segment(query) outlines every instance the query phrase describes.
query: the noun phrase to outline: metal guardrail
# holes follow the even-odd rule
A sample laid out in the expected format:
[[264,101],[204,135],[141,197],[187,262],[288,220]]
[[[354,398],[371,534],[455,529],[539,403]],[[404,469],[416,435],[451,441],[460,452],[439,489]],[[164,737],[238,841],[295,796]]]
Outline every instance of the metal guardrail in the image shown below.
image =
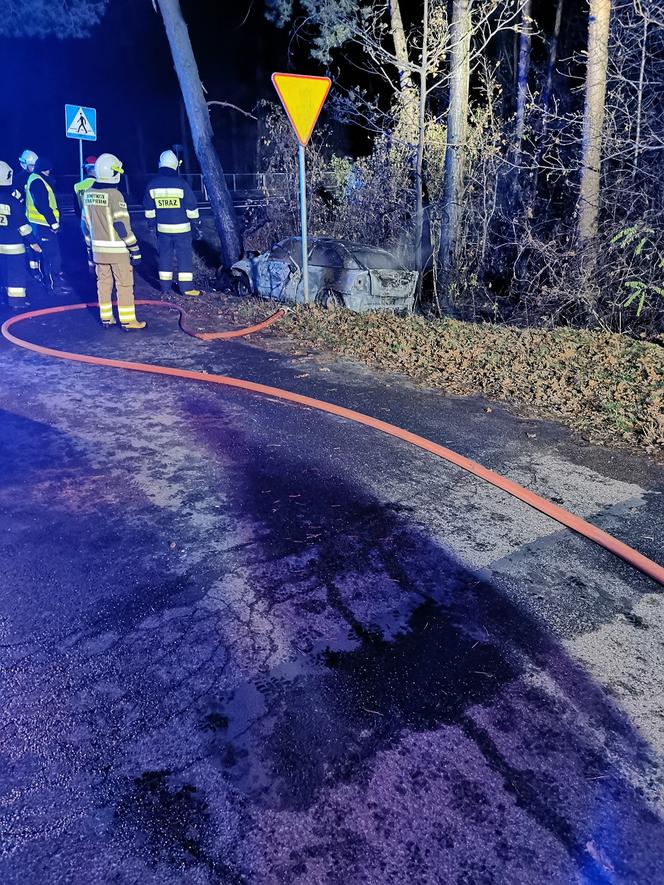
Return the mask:
[[[277,188],[285,183],[288,173],[231,173],[224,176],[230,193],[253,191],[260,191],[269,192],[271,188]],[[155,174],[125,174],[121,181],[121,190],[135,199],[142,199],[146,186]],[[79,181],[79,177],[75,175],[58,175],[55,181],[56,195],[67,195],[73,192],[74,184]],[[195,193],[205,199],[207,195],[202,174],[185,173],[181,176],[188,181]]]
[[[266,202],[271,194],[283,193],[287,188],[296,188],[295,179],[287,173],[229,173],[224,176],[229,190],[238,208]],[[145,190],[149,181],[153,178],[154,174],[126,174],[121,178],[120,189],[125,194],[128,205],[135,208],[142,205]],[[74,184],[79,181],[78,175],[60,175],[55,178],[54,185],[59,204],[64,211],[74,211]],[[203,205],[209,202],[202,174],[185,173],[181,176],[188,181],[198,200]],[[338,185],[333,175],[323,176],[323,184],[333,191]]]
[[[287,173],[230,173],[224,175],[229,191],[233,194],[259,191],[266,194],[283,189],[286,185],[295,180]],[[121,180],[120,189],[135,202],[141,202],[148,182],[154,177],[154,174],[125,174]],[[55,180],[55,191],[58,196],[66,196],[73,193],[74,184],[79,181],[79,177],[75,175],[59,175]],[[198,197],[206,201],[207,197],[203,175],[186,173],[181,176],[187,180]],[[333,175],[324,176],[325,185],[331,188],[337,186]]]

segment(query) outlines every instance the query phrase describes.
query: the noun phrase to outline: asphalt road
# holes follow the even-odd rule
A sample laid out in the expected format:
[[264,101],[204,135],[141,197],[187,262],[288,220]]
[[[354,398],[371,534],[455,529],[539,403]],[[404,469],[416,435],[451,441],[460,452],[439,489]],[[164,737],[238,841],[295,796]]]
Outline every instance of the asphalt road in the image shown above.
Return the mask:
[[[664,606],[658,587],[606,553],[474,478],[407,445],[335,418],[238,391],[47,360],[0,342],[0,544],[4,571],[0,596],[0,662],[3,700],[0,751],[0,882],[7,883],[299,883],[641,883],[664,882]],[[644,457],[592,447],[553,424],[516,418],[500,406],[443,396],[350,364],[276,344],[268,334],[257,343],[203,343],[180,334],[173,314],[151,311],[144,335],[100,330],[93,315],[83,312],[31,322],[20,333],[52,346],[236,375],[305,392],[388,419],[473,457],[585,516],[655,558],[661,558],[662,469]]]

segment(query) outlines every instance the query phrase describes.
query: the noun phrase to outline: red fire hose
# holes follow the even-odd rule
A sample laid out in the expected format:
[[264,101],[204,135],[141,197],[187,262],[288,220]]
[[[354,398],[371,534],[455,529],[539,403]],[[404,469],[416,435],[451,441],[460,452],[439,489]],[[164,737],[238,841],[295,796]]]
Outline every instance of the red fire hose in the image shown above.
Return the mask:
[[[58,350],[29,342],[8,331],[18,323],[35,318],[98,306],[96,302],[61,306],[26,312],[8,319],[1,328],[2,335],[13,344],[41,355],[93,365],[168,376],[241,389],[304,406],[353,421],[392,436],[435,455],[461,468],[518,499],[570,529],[603,547],[658,583],[664,586],[664,567],[593,525],[506,478],[453,451],[406,430],[359,412],[286,390],[236,378],[158,365],[112,359]],[[187,334],[205,341],[233,338],[259,331],[269,326],[284,315],[284,310],[278,311],[261,323],[247,328],[227,332],[197,333],[187,328],[184,313],[178,306],[169,302],[144,300],[135,302],[143,306],[168,308],[178,311],[181,327]]]

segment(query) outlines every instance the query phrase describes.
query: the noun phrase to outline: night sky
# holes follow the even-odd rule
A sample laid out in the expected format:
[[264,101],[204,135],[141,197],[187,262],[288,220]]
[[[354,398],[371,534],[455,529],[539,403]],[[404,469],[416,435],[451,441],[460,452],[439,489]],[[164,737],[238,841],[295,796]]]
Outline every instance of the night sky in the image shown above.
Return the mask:
[[[98,108],[99,142],[83,144],[85,155],[110,151],[121,156],[128,174],[154,170],[160,152],[174,143],[181,143],[181,98],[162,21],[149,0],[112,0],[103,24],[94,29],[89,40],[0,40],[4,86],[1,91],[2,157],[12,164],[26,146],[53,159],[58,174],[76,174],[78,162],[78,143],[64,136],[64,103],[81,104]],[[248,0],[228,5],[184,0],[182,7],[187,20],[202,79],[210,99],[230,101],[250,111],[261,98],[272,98],[271,71],[288,68],[288,35],[278,30],[263,17],[264,3]],[[213,109],[212,114],[217,146],[226,172],[255,171],[255,123],[230,110]]]
[[[160,152],[174,144],[189,142],[188,127],[163,25],[150,0],[111,0],[106,17],[87,40],[0,40],[4,87],[0,92],[3,132],[1,157],[14,165],[20,152],[27,147],[52,158],[57,174],[76,174],[78,166],[78,143],[64,137],[64,103],[91,105],[98,109],[99,142],[83,144],[85,155],[109,151],[120,155],[128,175],[154,171]],[[328,72],[310,58],[304,40],[289,41],[288,29],[279,30],[264,18],[264,0],[240,0],[232,4],[199,0],[181,0],[201,75],[209,100],[229,101],[249,111],[262,99],[276,100],[269,76],[275,70],[338,74],[339,66],[333,62]],[[212,117],[216,146],[226,172],[257,172],[256,123],[229,109],[212,108]],[[559,58],[567,59],[585,44],[585,22],[577,7],[566,14]],[[534,13],[545,34],[550,30],[552,3],[535,1]],[[537,38],[533,42],[533,63],[544,64],[546,42]],[[364,152],[369,145],[352,133],[344,148]],[[199,171],[192,150],[185,154],[185,169]],[[511,59],[514,38],[506,35],[504,59]],[[404,0],[403,7],[406,18],[412,7]],[[510,77],[510,64],[502,70]]]

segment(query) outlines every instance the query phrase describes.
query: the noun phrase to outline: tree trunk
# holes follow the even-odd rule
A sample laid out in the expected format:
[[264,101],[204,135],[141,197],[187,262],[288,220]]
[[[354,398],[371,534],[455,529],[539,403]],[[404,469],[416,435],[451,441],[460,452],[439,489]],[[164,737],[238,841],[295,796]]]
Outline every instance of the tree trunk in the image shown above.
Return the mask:
[[537,196],[540,172],[542,167],[542,156],[546,146],[546,139],[549,123],[549,113],[553,89],[553,80],[558,54],[558,48],[561,30],[564,0],[557,0],[554,28],[549,43],[549,49],[547,61],[545,83],[542,95],[541,121],[538,136],[538,145],[535,156],[532,185],[530,189],[529,200],[526,213],[530,218],[533,211],[533,203]]
[[241,246],[232,199],[226,186],[222,167],[213,145],[213,136],[208,107],[201,83],[187,27],[182,15],[179,0],[157,0],[160,9],[187,112],[195,151],[203,174],[206,189],[209,196],[216,228],[220,238],[222,263],[227,267],[240,256]]
[[412,89],[412,78],[408,68],[409,62],[408,47],[400,6],[399,0],[389,0],[388,9],[390,20],[390,31],[393,41],[395,49],[395,55],[399,64],[399,77],[400,87],[402,92],[408,89]]
[[547,63],[545,86],[542,99],[542,103],[544,115],[543,134],[546,133],[548,122],[547,118],[550,104],[553,86],[553,77],[557,60],[558,47],[561,29],[564,0],[557,0],[556,15],[553,32],[549,46],[549,51]]
[[611,0],[590,0],[590,9],[585,104],[583,132],[582,167],[579,206],[579,217],[578,234],[580,243],[589,243],[595,239],[598,231],[598,221],[600,198],[600,182],[608,59],[608,43],[611,8]]
[[451,29],[450,88],[447,122],[447,147],[445,159],[445,174],[443,194],[441,239],[440,244],[441,292],[444,307],[449,310],[451,306],[450,292],[451,276],[461,223],[461,203],[464,179],[464,157],[468,128],[471,29],[470,0],[453,0]]
[[522,26],[519,43],[519,53],[517,75],[517,94],[515,140],[515,167],[519,167],[525,128],[526,107],[531,49],[531,16],[532,0],[524,0],[522,15]]
[[388,7],[390,33],[394,44],[394,54],[397,61],[399,82],[399,90],[397,114],[397,121],[394,131],[395,136],[400,140],[408,144],[413,144],[417,138],[418,96],[413,81],[413,76],[409,68],[410,62],[407,39],[402,17],[399,0],[389,0]]
[[422,245],[424,224],[423,185],[423,165],[425,141],[427,81],[429,54],[428,49],[429,37],[428,33],[429,19],[429,0],[424,0],[423,7],[423,23],[419,83],[418,130],[418,135],[415,165],[416,213],[415,235],[416,268],[420,273],[417,290],[417,301],[421,294],[422,281],[423,259]]
[[636,178],[637,174],[641,149],[641,138],[645,72],[647,58],[648,40],[649,16],[649,10],[647,5],[642,9],[643,21],[643,28],[641,50],[641,58],[639,72],[638,90],[636,120],[636,132],[634,150],[634,159],[633,164],[632,177]]

